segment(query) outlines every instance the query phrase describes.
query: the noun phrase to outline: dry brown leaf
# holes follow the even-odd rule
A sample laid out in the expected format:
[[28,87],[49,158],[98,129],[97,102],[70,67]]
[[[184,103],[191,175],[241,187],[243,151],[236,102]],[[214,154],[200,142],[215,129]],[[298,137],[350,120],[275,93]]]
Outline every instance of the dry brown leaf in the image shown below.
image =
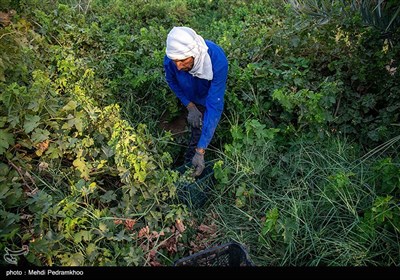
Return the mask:
[[50,141],[48,139],[35,145],[36,149],[37,148],[36,152],[35,152],[37,156],[41,156],[48,148],[49,144]]
[[32,215],[28,214],[23,214],[19,217],[22,219],[29,219],[33,217]]
[[146,238],[149,234],[149,227],[147,226],[141,229],[140,230],[138,236],[140,238],[144,236],[146,236]]
[[125,228],[128,230],[133,230],[133,226],[136,224],[136,220],[134,219],[126,219],[125,222]]
[[161,263],[160,263],[157,261],[150,261],[150,266],[162,266]]
[[36,188],[29,192],[26,192],[26,195],[30,197],[34,196],[39,190],[37,187]]
[[218,216],[219,215],[215,212],[211,212],[211,218],[212,216],[213,220],[217,220]]
[[50,143],[49,139],[48,139],[44,141],[37,144],[36,143],[36,148],[37,148],[43,152],[47,150],[49,145],[49,141]]
[[39,166],[37,167],[39,167],[39,171],[43,171],[48,169],[49,165],[48,163],[44,162],[40,162]]
[[169,252],[177,252],[177,243],[178,236],[176,235],[172,235],[171,237],[166,240],[165,241],[162,246],[164,248]]
[[10,14],[2,12],[0,12],[0,25],[4,26],[4,27],[8,26],[11,22],[11,18]]
[[184,232],[186,228],[181,220],[177,219],[175,222],[175,225],[179,232],[182,233]]
[[212,227],[202,224],[198,227],[198,230],[202,232],[211,234],[215,232],[215,228],[214,230]]
[[114,219],[115,217],[114,224],[119,225],[117,224],[122,224],[123,223],[121,219],[117,219],[115,216]]

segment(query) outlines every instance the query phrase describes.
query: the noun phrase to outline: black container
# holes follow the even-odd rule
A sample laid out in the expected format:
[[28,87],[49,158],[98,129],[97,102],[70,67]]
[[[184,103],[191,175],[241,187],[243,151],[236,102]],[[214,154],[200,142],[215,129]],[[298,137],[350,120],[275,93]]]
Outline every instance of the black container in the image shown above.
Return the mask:
[[229,267],[255,266],[254,264],[250,259],[248,254],[244,247],[240,244],[236,242],[230,242],[225,244],[201,251],[184,258],[175,261],[174,266],[197,266],[218,267],[216,266]]
[[[197,209],[203,207],[207,201],[209,197],[210,192],[214,185],[215,181],[213,167],[213,162],[210,161],[205,163],[205,168],[200,176],[196,177],[194,183],[183,185],[177,185],[177,195],[180,202],[185,204],[189,207],[193,209]],[[179,167],[176,169],[180,174],[184,174],[187,169],[193,166],[189,163]]]

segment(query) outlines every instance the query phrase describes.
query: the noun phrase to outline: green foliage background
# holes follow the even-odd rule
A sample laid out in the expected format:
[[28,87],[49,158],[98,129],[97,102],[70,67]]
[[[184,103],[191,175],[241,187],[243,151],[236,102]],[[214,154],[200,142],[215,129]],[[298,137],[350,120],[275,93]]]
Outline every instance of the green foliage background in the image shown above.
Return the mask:
[[[26,261],[39,265],[149,266],[168,265],[192,252],[233,239],[246,245],[256,265],[355,265],[399,265],[400,210],[399,205],[400,179],[399,139],[400,135],[400,96],[399,73],[400,41],[399,6],[392,0],[378,6],[371,1],[361,1],[364,5],[329,5],[330,1],[216,1],[180,0],[172,1],[116,0],[76,1],[1,0],[1,12],[16,11],[10,25],[0,26],[0,217],[0,252],[6,248],[17,250],[24,244],[30,245]],[[165,39],[169,30],[176,25],[190,26],[205,38],[215,41],[223,47],[229,60],[229,75],[223,116],[207,154],[208,159],[215,160],[214,170],[217,184],[205,209],[197,213],[177,201],[175,184],[180,178],[174,170],[177,156],[182,150],[173,134],[160,129],[160,121],[165,114],[172,119],[181,113],[180,104],[165,83],[162,63],[165,51]],[[199,230],[199,224],[216,227],[207,235]]]

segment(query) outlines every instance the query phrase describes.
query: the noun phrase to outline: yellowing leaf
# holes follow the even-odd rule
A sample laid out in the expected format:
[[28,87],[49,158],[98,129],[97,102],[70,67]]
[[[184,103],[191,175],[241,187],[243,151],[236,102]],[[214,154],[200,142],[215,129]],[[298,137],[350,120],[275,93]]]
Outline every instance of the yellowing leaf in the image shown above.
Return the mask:
[[104,167],[104,166],[107,162],[107,160],[101,160],[97,167],[97,169],[100,169]]
[[39,156],[41,156],[43,153],[44,152],[48,149],[49,144],[49,140],[48,139],[35,145],[37,149],[36,154]]
[[94,145],[94,141],[93,138],[87,137],[82,140],[82,145],[85,147],[90,147]]
[[89,177],[89,169],[85,162],[83,158],[79,157],[73,161],[73,165],[75,166],[77,170],[81,172],[81,177],[85,179],[88,179]]
[[98,247],[94,244],[96,243],[89,243],[86,248],[85,251],[86,249],[86,254],[88,255],[92,255],[91,254],[96,252],[97,248]]
[[68,102],[62,109],[64,111],[68,111],[75,110],[77,106],[77,103],[74,101],[72,100]]
[[100,221],[99,226],[100,231],[104,232],[108,232],[108,228],[107,225],[101,222]]

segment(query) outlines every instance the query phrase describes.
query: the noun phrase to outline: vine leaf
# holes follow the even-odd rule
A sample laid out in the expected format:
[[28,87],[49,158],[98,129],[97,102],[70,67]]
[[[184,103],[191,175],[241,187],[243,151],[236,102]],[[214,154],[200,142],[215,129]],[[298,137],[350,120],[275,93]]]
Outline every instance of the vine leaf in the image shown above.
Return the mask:
[[32,131],[39,125],[40,117],[35,115],[35,116],[27,114],[25,117],[24,127],[24,131],[27,133],[30,133]]
[[89,177],[89,169],[85,162],[83,158],[79,157],[73,161],[73,164],[76,168],[78,170],[81,172],[81,177],[85,179],[88,179]]
[[0,129],[0,155],[3,154],[10,145],[14,145],[15,141],[13,136],[14,135],[10,133],[3,129]]
[[78,132],[82,132],[83,130],[83,123],[84,113],[82,112],[76,112],[76,116],[74,116],[70,114],[68,116],[69,119],[67,123],[63,123],[65,124],[62,126],[62,129],[69,129],[75,126]]
[[62,109],[64,111],[71,111],[76,109],[77,105],[78,104],[74,101],[72,100],[68,102]]
[[40,143],[44,141],[48,140],[49,136],[50,136],[50,132],[48,130],[44,130],[39,128],[36,128],[32,134],[31,138],[34,143]]

